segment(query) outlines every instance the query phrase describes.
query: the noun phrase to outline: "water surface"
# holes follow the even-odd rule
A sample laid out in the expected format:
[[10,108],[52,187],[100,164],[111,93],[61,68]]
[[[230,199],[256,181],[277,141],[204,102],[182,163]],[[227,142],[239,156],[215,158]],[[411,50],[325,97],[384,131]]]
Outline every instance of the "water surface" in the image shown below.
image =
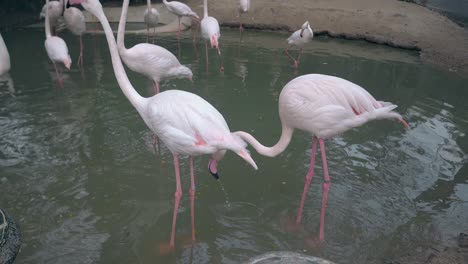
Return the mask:
[[[159,156],[151,145],[151,133],[118,87],[112,70],[110,57],[103,35],[85,36],[84,70],[73,65],[71,72],[64,72],[64,89],[58,88],[54,70],[45,53],[43,32],[30,29],[3,33],[12,59],[11,81],[1,82],[0,95],[0,205],[18,220],[23,232],[24,244],[17,261],[23,263],[236,263],[269,251],[284,250],[319,256],[341,263],[379,263],[397,258],[420,248],[455,244],[455,235],[468,229],[468,179],[467,154],[468,100],[467,80],[449,72],[444,72],[420,64],[418,54],[359,41],[347,41],[316,37],[304,54],[297,74],[283,51],[287,34],[247,31],[242,46],[238,41],[238,32],[223,29],[221,44],[226,73],[217,72],[218,62],[214,51],[210,51],[210,72],[205,72],[204,47],[201,43],[195,51],[189,32],[184,37],[180,60],[194,71],[194,82],[176,80],[162,83],[162,90],[175,88],[197,93],[215,106],[224,116],[232,130],[247,130],[269,146],[275,144],[280,134],[280,124],[277,112],[277,98],[283,86],[294,77],[310,72],[340,76],[363,86],[377,98],[395,103],[412,128],[406,129],[395,121],[376,121],[327,141],[327,151],[332,185],[329,194],[325,230],[326,241],[320,248],[311,243],[318,236],[322,175],[321,162],[317,161],[316,174],[307,196],[301,233],[288,233],[283,226],[295,216],[310,158],[311,135],[298,131],[286,151],[274,159],[252,154],[259,167],[257,172],[231,152],[219,165],[221,182],[214,181],[206,169],[208,157],[195,158],[197,243],[190,245],[189,161],[182,157],[181,166],[183,195],[178,217],[175,254],[160,256],[159,246],[169,241],[175,184],[172,156],[164,146]],[[151,82],[138,74],[128,72],[133,85],[146,97],[152,94]],[[157,37],[157,43],[177,54],[177,41],[171,34]],[[76,62],[79,41],[70,34],[62,33]],[[145,36],[127,35],[127,47],[146,40]]]

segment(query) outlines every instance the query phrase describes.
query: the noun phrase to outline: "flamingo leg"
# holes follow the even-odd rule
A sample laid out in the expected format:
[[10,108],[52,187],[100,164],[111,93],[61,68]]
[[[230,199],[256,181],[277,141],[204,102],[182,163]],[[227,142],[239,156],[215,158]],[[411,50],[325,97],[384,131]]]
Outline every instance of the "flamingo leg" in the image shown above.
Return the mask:
[[221,52],[219,46],[219,44],[217,48],[218,52],[218,55],[220,67],[220,72],[224,72],[224,68],[221,56]]
[[155,94],[158,94],[160,91],[160,87],[158,82],[154,81],[153,82],[153,89]]
[[309,170],[306,175],[306,180],[304,185],[304,189],[302,194],[300,204],[298,210],[296,221],[296,225],[299,225],[301,221],[303,209],[307,193],[308,190],[314,174],[314,169],[316,153],[317,145],[317,137],[314,136],[313,139],[311,157],[310,163]]
[[296,60],[289,52],[289,50],[290,46],[288,46],[285,51],[285,52],[294,62],[295,67],[297,68],[297,64],[298,65]]
[[302,48],[300,48],[297,60],[296,61],[295,67],[298,68],[299,61],[302,53]]
[[323,139],[319,139],[321,153],[322,159],[322,163],[324,174],[324,181],[322,185],[322,191],[323,189],[322,198],[322,202],[320,220],[320,230],[319,239],[320,241],[324,241],[324,225],[325,215],[326,205],[328,197],[329,187],[330,189],[331,183],[330,178],[328,172],[328,167],[327,163],[326,156],[325,144]]
[[156,29],[154,26],[153,31],[153,35],[152,42],[154,45],[155,41],[156,33]]
[[61,75],[59,71],[55,62],[53,63],[57,77],[57,81],[60,88],[63,88],[63,85]]
[[77,65],[81,65],[82,67],[83,63],[83,46],[82,35],[79,36],[80,46],[80,54],[77,61]]
[[179,205],[180,199],[182,195],[181,183],[180,179],[179,162],[178,156],[177,154],[173,154],[176,179],[176,186],[175,199],[173,215],[173,219],[172,226],[170,243],[169,245],[171,249],[175,249],[174,248],[175,233],[177,216]]
[[242,41],[242,34],[244,30],[244,29],[242,25],[241,12],[239,15],[240,24],[239,28],[240,34],[240,41]]
[[208,48],[207,41],[205,41],[205,46],[206,62],[206,73],[208,74],[209,63],[208,62]]
[[190,197],[191,205],[191,215],[192,235],[192,241],[195,241],[195,224],[194,217],[195,213],[194,209],[195,191],[195,186],[194,171],[193,160],[193,156],[190,156],[190,160],[189,158],[190,164],[190,170],[191,184],[189,193]]
[[146,25],[147,32],[146,39],[147,44],[149,41],[149,25]]

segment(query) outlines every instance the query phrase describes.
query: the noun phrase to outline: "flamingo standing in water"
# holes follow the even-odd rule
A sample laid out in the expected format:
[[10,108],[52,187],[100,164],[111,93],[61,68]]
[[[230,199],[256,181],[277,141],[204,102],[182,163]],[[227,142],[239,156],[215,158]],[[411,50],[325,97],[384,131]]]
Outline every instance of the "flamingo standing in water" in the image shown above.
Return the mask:
[[8,50],[1,34],[0,35],[0,76],[1,76],[9,72],[10,68],[11,68],[10,57]]
[[121,62],[112,30],[98,0],[69,0],[73,4],[80,4],[100,21],[104,30],[110,50],[115,76],[122,91],[150,129],[163,141],[173,154],[176,179],[176,188],[171,237],[168,249],[174,250],[175,228],[179,204],[182,193],[179,169],[179,155],[190,155],[190,167],[191,185],[190,190],[191,208],[192,240],[195,241],[194,216],[194,207],[195,185],[194,178],[193,157],[205,154],[212,154],[207,168],[213,176],[218,177],[217,170],[218,163],[223,157],[228,149],[233,151],[257,169],[256,164],[247,151],[245,142],[235,135],[231,133],[222,115],[210,104],[202,98],[192,93],[178,90],[169,90],[147,98],[141,97],[131,84]]
[[240,37],[242,40],[242,33],[244,30],[244,28],[242,26],[242,22],[241,15],[244,13],[248,13],[248,12],[250,8],[250,0],[239,0],[239,4],[238,8],[239,14],[239,20],[240,24],[239,29],[240,33]]
[[65,9],[63,14],[65,23],[69,31],[70,31],[75,35],[79,37],[80,47],[80,54],[77,61],[77,65],[83,65],[83,47],[82,34],[86,31],[86,27],[85,18],[82,12],[78,8],[74,7],[70,7],[68,3],[69,0],[65,0]]
[[[313,36],[313,32],[308,21],[306,21],[302,26],[300,30],[298,30],[291,34],[291,36],[287,39],[288,45],[288,46],[285,51],[288,56],[292,59],[293,59],[295,68],[298,68],[298,66],[303,47],[312,40]],[[299,53],[297,59],[294,58],[288,51],[291,46],[295,46],[299,48]]]
[[149,35],[149,28],[153,28],[153,39],[152,41],[154,45],[155,37],[155,33],[157,24],[158,26],[159,20],[159,13],[156,8],[152,8],[151,1],[152,0],[147,0],[147,8],[144,13],[144,21],[146,25],[147,29],[147,41],[148,43]]
[[245,132],[234,132],[250,144],[262,155],[274,157],[284,151],[290,142],[294,129],[304,130],[313,134],[312,153],[309,170],[306,176],[306,180],[295,224],[300,225],[305,197],[314,173],[314,168],[317,143],[319,141],[321,153],[324,175],[322,202],[319,240],[324,241],[324,218],[328,192],[331,184],[327,165],[324,140],[332,137],[376,119],[396,119],[403,123],[404,127],[409,127],[399,114],[393,111],[397,106],[387,102],[378,101],[363,88],[351,82],[337,77],[318,74],[308,74],[292,79],[283,89],[279,97],[279,113],[282,126],[282,133],[278,142],[273,147],[267,147],[258,142],[253,136]]
[[[46,37],[45,44],[45,48],[49,58],[53,63],[57,76],[57,80],[60,87],[63,87],[61,77],[57,67],[56,63],[63,63],[65,67],[69,70],[71,65],[72,61],[68,52],[68,48],[64,40],[60,37],[51,35],[51,31],[49,19],[49,8],[46,8],[45,23],[45,31]],[[46,5],[49,5],[49,0],[47,0]]]
[[201,22],[201,34],[205,41],[206,63],[206,70],[208,73],[208,48],[207,41],[210,41],[211,48],[217,48],[218,54],[220,65],[220,71],[225,71],[221,59],[221,52],[219,46],[220,31],[219,24],[216,18],[208,16],[207,0],[204,0],[204,16]]
[[159,93],[160,90],[159,83],[162,80],[174,78],[187,78],[191,80],[193,75],[191,70],[188,67],[181,65],[177,58],[170,52],[164,48],[154,44],[142,43],[136,45],[129,49],[126,49],[124,43],[126,19],[129,5],[129,0],[124,0],[118,29],[117,42],[117,46],[121,57],[124,62],[131,70],[144,75],[152,80],[155,94]]
[[51,27],[54,31],[55,33],[56,27],[57,27],[59,18],[62,16],[63,10],[63,0],[58,0],[60,1],[56,1],[46,2],[42,8],[40,15],[40,18],[45,18],[47,9],[48,6],[49,16],[49,22]]
[[199,21],[199,17],[190,7],[185,4],[178,1],[174,1],[168,2],[167,0],[163,0],[163,2],[167,9],[172,13],[178,17],[178,48],[180,53],[180,36],[181,32],[180,21],[181,17],[186,16],[194,18],[198,21]]

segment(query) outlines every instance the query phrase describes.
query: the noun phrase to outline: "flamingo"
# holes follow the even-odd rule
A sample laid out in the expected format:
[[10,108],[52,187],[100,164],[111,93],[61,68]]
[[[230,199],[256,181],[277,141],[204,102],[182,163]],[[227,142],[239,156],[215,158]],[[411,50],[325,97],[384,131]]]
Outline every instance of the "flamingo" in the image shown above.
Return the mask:
[[159,21],[159,13],[156,8],[152,8],[151,1],[152,0],[147,0],[147,8],[144,13],[144,21],[147,26],[147,41],[148,43],[149,33],[149,28],[153,28],[153,43],[154,45],[155,33],[155,27],[158,25]]
[[160,91],[159,82],[162,80],[174,78],[187,78],[191,80],[193,75],[191,70],[188,67],[181,65],[177,58],[171,52],[160,46],[146,43],[141,43],[136,45],[129,49],[126,49],[124,43],[126,19],[129,5],[129,0],[124,0],[119,25],[117,39],[117,46],[121,57],[124,62],[131,70],[146,76],[153,80],[153,88],[156,95]]
[[239,14],[240,27],[239,25],[240,35],[241,40],[242,38],[242,33],[244,30],[244,28],[242,26],[242,22],[241,15],[244,13],[248,13],[248,12],[250,8],[250,0],[239,0],[239,4],[238,8]]
[[65,9],[63,14],[66,26],[74,35],[79,36],[80,48],[80,54],[78,58],[77,63],[79,65],[83,65],[83,47],[82,34],[86,31],[86,27],[85,18],[82,12],[78,8],[74,7],[69,7],[68,0],[65,0]]
[[199,17],[190,7],[185,4],[178,1],[174,1],[168,2],[167,0],[163,0],[163,2],[167,9],[172,13],[178,17],[178,47],[180,52],[180,36],[181,32],[180,21],[181,17],[186,16],[194,18],[198,21],[199,21]]
[[300,225],[305,197],[314,173],[315,156],[318,142],[320,146],[324,175],[320,229],[319,240],[324,241],[324,218],[328,192],[331,184],[328,170],[324,140],[342,133],[352,128],[360,126],[374,119],[398,119],[405,127],[409,127],[399,114],[393,111],[397,106],[387,102],[378,101],[363,88],[349,81],[337,77],[318,74],[309,74],[295,78],[285,85],[279,96],[279,113],[282,126],[282,132],[279,140],[273,147],[267,147],[258,142],[251,134],[242,131],[234,133],[254,147],[259,154],[270,157],[274,157],[284,151],[290,142],[294,129],[299,129],[313,134],[312,152],[309,170],[307,174],[303,192],[295,224]]
[[[45,48],[48,55],[49,59],[53,62],[56,73],[59,86],[63,87],[61,77],[57,67],[56,63],[63,63],[65,67],[69,70],[71,65],[72,61],[68,52],[68,48],[64,40],[57,36],[52,36],[51,33],[49,18],[49,8],[46,8],[45,25],[45,31],[46,37],[45,44]],[[49,5],[49,0],[47,0],[46,5]]]
[[[295,68],[298,68],[298,66],[303,47],[312,40],[313,36],[313,32],[308,21],[306,21],[302,26],[300,30],[298,30],[291,34],[291,36],[287,39],[288,45],[288,46],[285,51],[288,56],[292,59],[293,59]],[[288,51],[291,46],[295,46],[299,48],[299,52],[297,60],[293,57],[292,56]]]
[[207,0],[204,0],[204,17],[201,21],[201,34],[205,41],[206,63],[206,70],[208,73],[208,48],[207,41],[210,41],[211,48],[216,48],[218,51],[218,55],[220,63],[220,71],[224,71],[224,68],[222,64],[221,57],[221,52],[219,46],[220,31],[219,24],[216,18],[208,16]]
[[189,155],[191,184],[190,190],[191,206],[192,241],[195,241],[194,216],[194,207],[195,185],[194,178],[193,157],[205,154],[212,154],[207,168],[214,177],[219,177],[217,170],[218,163],[223,157],[227,150],[232,150],[257,170],[257,166],[246,149],[246,144],[237,136],[231,133],[222,115],[210,104],[202,98],[195,94],[179,90],[170,90],[159,93],[149,98],[145,98],[138,94],[128,79],[119,56],[112,30],[98,0],[69,0],[74,4],[81,4],[84,8],[97,17],[104,29],[111,55],[114,72],[119,85],[122,91],[140,115],[146,124],[167,146],[173,155],[176,180],[176,187],[171,236],[169,247],[170,251],[174,249],[175,229],[179,204],[182,193],[179,169],[179,155]]
[[8,50],[1,34],[0,35],[0,76],[4,75],[4,74],[8,73],[11,67],[10,58]]
[[40,15],[40,18],[45,18],[46,14],[47,6],[49,9],[49,22],[51,26],[51,27],[55,29],[58,24],[58,19],[62,16],[63,10],[63,0],[58,0],[60,1],[56,1],[46,2],[42,8]]

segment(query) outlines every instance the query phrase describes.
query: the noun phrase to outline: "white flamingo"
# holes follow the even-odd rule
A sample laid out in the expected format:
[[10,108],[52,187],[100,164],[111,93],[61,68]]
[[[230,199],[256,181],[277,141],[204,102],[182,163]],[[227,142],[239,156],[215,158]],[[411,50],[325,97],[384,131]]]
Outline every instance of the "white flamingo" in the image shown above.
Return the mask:
[[201,22],[201,34],[203,39],[205,39],[206,64],[206,70],[208,73],[208,48],[207,41],[210,41],[211,48],[216,48],[218,52],[218,56],[220,65],[220,71],[224,71],[224,69],[221,58],[221,52],[219,46],[219,39],[221,35],[220,32],[219,24],[216,18],[208,16],[207,0],[203,0],[204,2],[204,16]]
[[167,9],[172,13],[178,17],[178,47],[180,52],[180,38],[181,30],[180,19],[185,16],[194,18],[198,21],[199,21],[199,17],[190,7],[185,4],[178,1],[174,1],[168,2],[167,0],[163,0],[163,2]]
[[240,35],[242,39],[242,33],[244,30],[243,25],[242,27],[242,22],[241,15],[244,13],[248,13],[248,12],[250,8],[250,0],[239,0],[239,4],[238,9],[239,15],[240,27],[239,25]]
[[83,48],[82,34],[86,31],[86,27],[85,18],[82,12],[78,8],[74,7],[69,7],[68,5],[68,1],[70,0],[65,0],[65,9],[63,14],[65,23],[68,29],[69,30],[75,35],[79,37],[80,47],[80,54],[77,61],[77,65],[83,65]]
[[147,0],[147,8],[144,13],[144,21],[146,25],[147,29],[147,41],[148,43],[149,35],[149,28],[153,28],[153,43],[154,45],[155,36],[155,32],[157,24],[158,26],[159,20],[159,13],[156,8],[152,8],[151,1],[152,0]]
[[63,0],[58,0],[60,1],[56,1],[46,2],[42,8],[40,15],[40,18],[45,18],[46,14],[47,6],[49,9],[49,22],[51,27],[54,31],[55,33],[56,27],[57,27],[59,18],[62,16],[63,10]]
[[195,241],[194,216],[194,201],[195,189],[193,163],[193,157],[205,154],[212,154],[208,166],[209,171],[217,178],[217,163],[225,154],[226,150],[232,150],[257,169],[256,165],[245,148],[246,144],[238,137],[231,133],[222,115],[209,103],[195,94],[178,90],[169,90],[147,98],[141,97],[131,84],[126,74],[119,56],[112,30],[98,0],[70,0],[70,4],[81,3],[83,7],[97,17],[101,23],[105,32],[111,55],[115,76],[122,91],[140,115],[149,128],[160,137],[173,154],[176,179],[176,188],[171,237],[168,249],[174,249],[175,229],[179,204],[182,193],[179,169],[179,155],[190,155],[190,165],[191,185],[190,189],[191,207],[192,240]]
[[192,72],[188,67],[181,65],[177,58],[170,52],[161,46],[145,43],[138,44],[127,50],[124,43],[126,19],[128,10],[129,0],[124,0],[119,25],[117,39],[117,46],[121,57],[124,62],[131,70],[146,76],[152,80],[155,94],[160,92],[159,83],[160,81],[174,78],[187,78],[191,80],[193,75]]
[[[72,62],[68,52],[68,48],[64,40],[60,37],[51,35],[51,31],[49,19],[49,10],[50,9],[46,8],[45,23],[45,33],[46,37],[45,44],[45,48],[47,52],[49,58],[53,63],[57,76],[57,80],[60,86],[63,87],[61,77],[57,67],[56,63],[63,63],[65,67],[69,70]],[[46,5],[49,5],[49,0],[47,0]]]
[[[303,47],[312,40],[313,36],[313,32],[308,21],[306,21],[302,26],[300,30],[298,30],[291,34],[291,36],[287,39],[288,45],[288,46],[285,51],[288,56],[292,59],[293,59],[295,68],[298,68],[298,66]],[[288,51],[291,46],[294,46],[299,48],[299,52],[297,60],[293,57],[292,56]]]
[[262,155],[273,157],[284,151],[290,142],[295,128],[313,134],[313,140],[310,167],[306,177],[306,181],[297,217],[296,223],[300,224],[306,194],[313,176],[317,143],[319,141],[321,150],[324,175],[320,229],[320,241],[324,240],[324,217],[328,192],[331,184],[326,159],[324,140],[332,137],[376,119],[397,119],[407,127],[408,125],[397,112],[391,111],[398,106],[387,102],[377,101],[363,88],[351,82],[337,77],[318,74],[309,74],[295,78],[285,85],[279,96],[279,112],[282,128],[281,138],[273,147],[267,147],[258,142],[254,137],[245,132],[234,132],[254,147]]
[[10,56],[6,45],[0,32],[0,76],[4,75],[4,74],[8,73],[11,67]]

